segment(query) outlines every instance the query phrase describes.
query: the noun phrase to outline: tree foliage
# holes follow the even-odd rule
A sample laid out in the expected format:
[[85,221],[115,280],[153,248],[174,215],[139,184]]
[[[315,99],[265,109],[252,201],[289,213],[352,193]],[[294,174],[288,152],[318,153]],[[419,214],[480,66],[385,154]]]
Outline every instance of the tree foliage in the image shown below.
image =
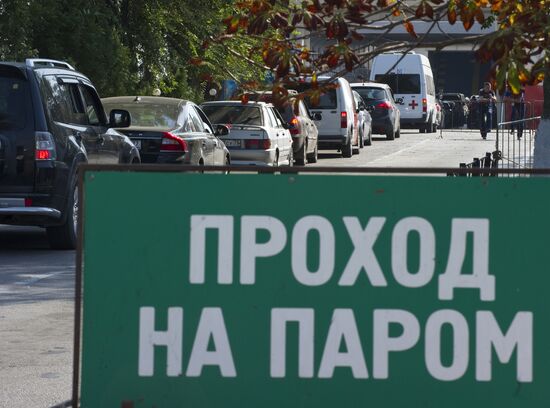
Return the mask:
[[[543,80],[545,71],[550,64],[550,0],[428,0],[414,1],[388,0],[238,0],[235,12],[224,20],[225,32],[221,39],[233,39],[243,37],[254,37],[262,42],[258,47],[249,51],[248,56],[255,54],[261,55],[263,64],[275,73],[274,90],[280,93],[295,83],[300,76],[311,76],[314,83],[317,75],[329,73],[335,77],[352,70],[383,52],[415,48],[421,45],[439,49],[460,43],[473,44],[477,47],[476,57],[483,62],[492,62],[491,77],[501,88],[508,82],[514,92],[519,92],[521,85],[538,83]],[[430,31],[441,21],[462,25],[467,32],[477,24],[486,27],[496,24],[497,30],[489,30],[487,34],[474,34],[433,43],[428,42],[426,35],[418,36],[415,31],[415,24],[419,21],[431,22]],[[358,45],[364,38],[359,31],[365,28],[378,31],[382,36],[398,26],[403,26],[410,35],[410,41],[379,44],[376,39],[367,44],[376,46],[374,51],[362,52]],[[323,36],[330,41],[324,51],[316,54],[300,44],[299,40],[313,36]]]
[[260,75],[258,70],[249,69],[250,64],[230,51],[226,45],[241,51],[250,44],[250,39],[232,40],[222,45],[216,44],[211,47],[204,47],[205,39],[219,35],[223,30],[222,16],[233,12],[231,4],[224,0],[203,1],[199,0],[1,0],[0,5],[0,60],[23,60],[29,57],[51,58],[69,61],[90,77],[103,96],[130,94],[150,94],[157,87],[166,95],[201,100],[206,83],[230,77],[228,70],[237,80],[246,82]]

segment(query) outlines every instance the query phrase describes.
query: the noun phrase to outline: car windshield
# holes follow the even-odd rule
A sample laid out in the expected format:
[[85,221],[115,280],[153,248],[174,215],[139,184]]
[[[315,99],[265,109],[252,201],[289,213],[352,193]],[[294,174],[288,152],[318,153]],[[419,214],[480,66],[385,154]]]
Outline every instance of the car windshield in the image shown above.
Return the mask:
[[366,101],[381,100],[387,99],[384,91],[382,88],[372,87],[367,87],[357,88],[356,87],[352,88]]
[[14,130],[23,129],[26,125],[29,109],[27,109],[30,99],[28,83],[22,79],[10,77],[9,75],[3,76],[0,72],[0,129],[7,130]]
[[207,115],[211,122],[217,124],[244,124],[262,126],[262,122],[260,108],[254,106],[238,105],[203,105],[202,108],[203,112]]
[[120,109],[127,110],[130,114],[132,127],[157,127],[175,129],[183,125],[177,123],[179,111],[179,106],[172,104],[139,103],[117,104],[111,104],[107,102],[104,105],[105,110],[108,114],[113,109]]
[[387,75],[376,75],[374,79],[378,82],[386,84],[393,90],[394,94],[418,94],[421,92],[420,83],[420,74],[389,74]]

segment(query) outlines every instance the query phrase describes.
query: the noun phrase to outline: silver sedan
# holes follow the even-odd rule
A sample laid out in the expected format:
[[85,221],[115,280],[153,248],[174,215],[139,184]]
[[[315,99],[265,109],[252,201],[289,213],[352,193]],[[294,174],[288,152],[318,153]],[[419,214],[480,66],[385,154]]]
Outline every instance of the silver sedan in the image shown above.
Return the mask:
[[107,114],[114,109],[120,109],[127,110],[131,117],[131,127],[117,130],[126,134],[139,150],[142,163],[172,164],[177,163],[195,165],[228,165],[231,161],[231,155],[225,144],[217,137],[229,133],[227,127],[221,126],[214,128],[207,117],[197,105],[190,101],[174,98],[143,96],[125,96],[101,99]]

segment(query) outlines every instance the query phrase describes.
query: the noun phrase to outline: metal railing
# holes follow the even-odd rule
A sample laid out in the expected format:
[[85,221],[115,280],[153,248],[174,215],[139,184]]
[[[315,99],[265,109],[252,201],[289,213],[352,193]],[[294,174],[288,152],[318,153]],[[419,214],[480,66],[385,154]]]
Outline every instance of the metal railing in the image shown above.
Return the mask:
[[537,128],[540,120],[540,116],[524,119],[502,122],[498,123],[496,135],[496,150],[501,152],[501,159],[500,168],[513,169],[529,169],[533,168],[534,147]]
[[[464,110],[463,103],[448,101],[441,106],[442,112],[440,128],[445,130],[468,131],[479,130],[481,125],[481,107],[486,106],[479,102],[471,101]],[[492,104],[491,123],[491,129],[496,130],[499,123],[508,122],[512,120],[512,102],[507,102],[499,101]],[[543,101],[537,100],[533,101],[527,101],[523,102],[524,109],[523,118],[532,118],[540,115]]]

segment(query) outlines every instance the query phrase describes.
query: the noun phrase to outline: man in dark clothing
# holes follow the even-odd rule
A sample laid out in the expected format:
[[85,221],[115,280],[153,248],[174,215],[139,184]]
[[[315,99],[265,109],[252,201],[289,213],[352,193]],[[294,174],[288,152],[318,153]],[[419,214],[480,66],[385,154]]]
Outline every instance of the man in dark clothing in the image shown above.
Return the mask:
[[483,139],[486,139],[487,135],[490,131],[492,127],[492,120],[493,104],[495,103],[496,99],[495,95],[489,82],[485,82],[483,88],[479,92],[479,97],[478,99],[480,115],[480,132]]
[[511,121],[513,122],[517,121],[517,123],[511,123],[511,130],[513,135],[514,130],[517,130],[517,137],[519,141],[521,139],[524,127],[524,123],[522,121],[525,117],[525,94],[524,89],[521,89],[519,95],[513,95],[509,89],[507,88],[504,95],[504,101],[512,103],[511,117]]

